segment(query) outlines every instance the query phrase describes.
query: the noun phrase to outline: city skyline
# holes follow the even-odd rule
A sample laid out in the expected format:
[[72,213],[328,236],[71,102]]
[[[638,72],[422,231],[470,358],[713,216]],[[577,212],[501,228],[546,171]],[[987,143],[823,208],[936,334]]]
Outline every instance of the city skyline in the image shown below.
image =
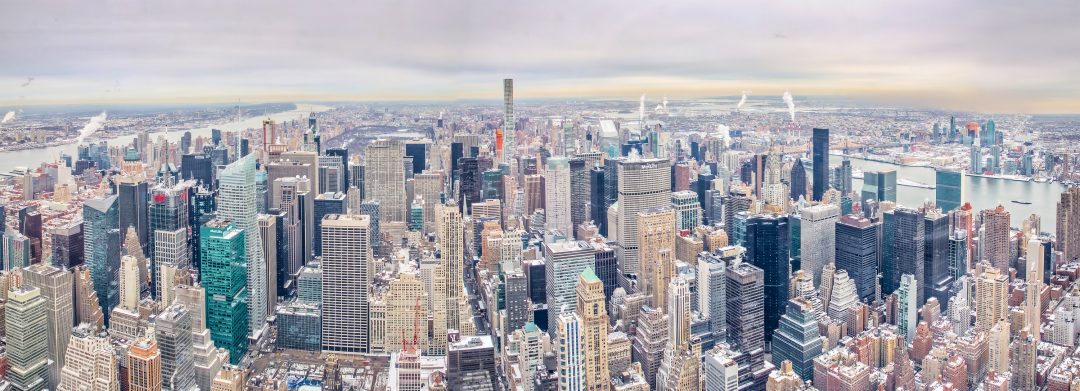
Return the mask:
[[1071,23],[1080,15],[1080,7],[1062,0],[1032,6],[1000,2],[940,4],[928,1],[892,5],[828,2],[777,5],[750,3],[657,5],[644,3],[546,4],[427,4],[416,2],[300,7],[284,2],[249,4],[144,4],[121,1],[103,3],[14,4],[10,13],[22,16],[0,26],[0,48],[11,55],[0,75],[0,105],[9,110],[37,105],[83,103],[196,103],[244,101],[304,101],[498,99],[499,91],[488,84],[492,78],[515,77],[518,99],[545,98],[635,97],[644,92],[658,102],[663,95],[675,99],[710,96],[738,96],[749,90],[750,101],[779,98],[787,90],[795,96],[837,96],[883,105],[944,108],[985,112],[1080,113],[1080,98],[1075,93],[1080,82],[1073,53],[1080,52],[1080,28]]

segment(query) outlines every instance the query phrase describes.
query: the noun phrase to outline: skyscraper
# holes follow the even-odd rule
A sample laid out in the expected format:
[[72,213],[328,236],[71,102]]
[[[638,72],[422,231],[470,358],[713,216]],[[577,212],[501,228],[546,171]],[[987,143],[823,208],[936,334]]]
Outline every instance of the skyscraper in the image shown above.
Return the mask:
[[1080,258],[1080,187],[1071,187],[1060,194],[1060,200],[1057,204],[1056,233],[1056,238],[1058,243],[1057,247],[1062,251],[1064,259],[1067,262]]
[[445,290],[443,307],[446,311],[446,327],[457,329],[463,320],[459,314],[459,304],[463,298],[464,281],[463,277],[464,271],[464,225],[461,214],[456,205],[452,203],[438,206],[436,210],[436,232],[441,260],[446,273]]
[[935,199],[936,206],[946,213],[960,207],[964,200],[963,182],[964,178],[963,173],[955,171],[941,169],[937,169],[935,174],[936,178]]
[[313,219],[314,223],[313,244],[313,250],[316,256],[321,256],[322,245],[321,240],[321,225],[323,217],[330,214],[345,214],[347,211],[347,201],[344,193],[339,192],[335,193],[323,193],[316,196],[314,200],[314,212]]
[[877,260],[879,256],[878,245],[878,232],[880,224],[858,215],[845,215],[838,220],[835,227],[835,269],[846,270],[855,283],[860,300],[867,301],[873,301],[877,282],[878,266]]
[[162,375],[162,366],[161,355],[156,341],[148,338],[141,338],[131,344],[127,357],[127,382],[129,391],[159,391],[163,390]]
[[248,349],[248,306],[253,305],[248,302],[249,283],[246,264],[246,232],[226,220],[212,220],[201,227],[201,236],[200,250],[202,257],[201,280],[206,291],[207,300],[206,309],[207,324],[211,332],[211,338],[217,346],[227,349],[231,352],[231,362],[238,363]]
[[618,160],[617,201],[619,206],[618,215],[618,237],[614,238],[620,243],[623,251],[620,257],[622,274],[641,274],[638,250],[638,227],[635,223],[638,213],[646,210],[669,205],[671,189],[669,164],[667,159],[639,159],[635,160]]
[[895,170],[886,170],[884,171],[873,171],[864,173],[864,178],[862,192],[862,201],[874,200],[878,202],[885,201],[889,201],[896,202],[897,174]]
[[812,137],[813,149],[813,201],[821,201],[822,197],[829,186],[829,130],[821,128],[814,128]]
[[230,222],[243,232],[245,247],[244,253],[247,268],[249,328],[251,337],[257,337],[265,330],[267,310],[267,269],[258,228],[255,177],[256,163],[254,155],[247,155],[219,171],[219,193],[218,216]]
[[365,148],[365,157],[366,161],[364,191],[366,199],[377,200],[381,206],[381,218],[388,222],[406,222],[406,202],[404,164],[404,150],[400,141],[392,139],[380,139],[374,141]]
[[680,191],[672,193],[672,206],[675,210],[676,216],[676,228],[679,230],[690,230],[700,225],[702,220],[701,215],[701,204],[696,193],[692,191]]
[[650,261],[640,266],[639,281],[650,305],[654,308],[664,308],[667,302],[666,297],[666,290],[675,273],[675,235],[675,212],[667,207],[642,210],[633,224],[636,228],[637,236],[638,252],[641,258]]
[[117,185],[119,225],[121,232],[126,232],[130,226],[138,236],[140,248],[144,255],[149,255],[150,234],[149,215],[149,190],[147,182],[141,175],[121,175]]
[[321,266],[323,270],[322,318],[323,350],[359,353],[365,353],[369,350],[368,300],[372,277],[372,253],[369,245],[370,225],[370,217],[363,215],[332,215],[323,218],[323,256]]
[[579,317],[582,338],[581,351],[583,357],[585,377],[585,390],[603,391],[610,389],[609,362],[607,342],[607,330],[609,325],[604,296],[604,285],[589,266],[580,274],[577,285],[577,299],[576,312]]
[[801,159],[797,158],[796,159],[792,166],[790,173],[790,199],[797,201],[801,198],[799,197],[805,198],[807,194],[807,183],[806,170]]
[[[222,348],[216,348],[212,340],[211,332],[207,327],[207,314],[206,307],[207,299],[205,289],[200,286],[179,285],[175,289],[176,303],[184,306],[190,312],[193,362],[196,384],[201,389],[209,389],[215,374],[228,362],[229,352]],[[236,319],[246,319],[246,311],[237,311],[239,315]]]
[[[750,379],[749,373],[763,369],[764,360],[764,324],[765,320],[764,273],[762,269],[737,259],[728,266],[727,273],[727,285],[726,289],[728,298],[726,318],[730,342],[737,346],[746,359],[741,361],[746,363],[747,376],[743,376],[744,371],[740,370],[740,383]],[[740,364],[740,368],[745,366]]]
[[69,271],[43,263],[29,266],[22,275],[26,283],[39,290],[40,296],[45,300],[46,312],[48,324],[48,348],[49,358],[53,365],[59,366],[67,362],[65,356],[72,330],[73,308],[73,275]]
[[886,293],[890,293],[899,288],[902,274],[910,274],[913,278],[913,283],[918,284],[915,288],[916,300],[916,308],[920,307],[925,301],[924,293],[925,243],[925,215],[920,211],[903,207],[899,207],[890,212],[893,218],[892,230],[883,234],[891,238],[891,258],[883,261],[886,274],[886,280],[882,290]]
[[503,151],[504,161],[511,159],[515,156],[516,146],[515,142],[516,122],[514,107],[513,79],[503,79],[504,113],[503,127],[504,137],[504,144]]
[[787,360],[791,362],[794,372],[802,378],[807,380],[812,379],[814,367],[812,360],[822,353],[822,339],[817,325],[818,320],[810,302],[802,298],[790,299],[786,312],[781,318],[778,329],[774,335],[772,352],[774,364]]
[[571,212],[571,174],[569,162],[565,157],[553,157],[548,159],[545,177],[545,207],[546,227],[550,230],[558,230],[569,237],[574,234]]
[[924,292],[923,297],[927,299],[934,297],[942,304],[946,304],[950,296],[950,290],[954,280],[949,261],[949,225],[948,216],[937,209],[924,209],[925,216],[924,263]]
[[85,233],[84,242],[84,252],[86,260],[101,309],[104,313],[106,326],[112,308],[119,304],[119,292],[117,283],[120,258],[120,240],[119,219],[116,195],[87,200],[83,204],[83,217]]
[[982,254],[982,259],[989,261],[991,265],[1006,273],[1010,266],[1011,256],[1010,251],[1011,215],[1000,203],[997,207],[982,211],[983,227],[983,238],[980,238],[980,245],[983,249]]
[[38,288],[25,286],[8,290],[4,313],[5,317],[6,347],[8,365],[5,376],[14,389],[22,391],[40,391],[49,387],[49,353],[47,308],[48,304]]
[[915,330],[918,319],[918,311],[917,294],[920,289],[914,275],[905,273],[901,276],[900,283],[897,293],[898,300],[897,323],[899,333],[904,336],[907,343],[911,342],[915,334]]
[[594,264],[594,249],[585,241],[559,241],[557,242],[543,242],[543,253],[545,260],[545,275],[548,310],[548,317],[549,333],[554,336],[560,315],[574,311],[577,299],[576,288],[580,275]]
[[95,329],[85,326],[74,329],[70,337],[65,361],[62,369],[60,382],[57,389],[62,390],[112,391],[119,389],[120,384],[117,378],[117,363],[116,352],[107,337],[93,335]]
[[771,340],[773,332],[778,326],[779,319],[782,315],[789,296],[790,267],[788,218],[784,216],[766,215],[752,216],[747,222],[746,235],[747,256],[752,263],[763,270],[764,296],[764,335],[766,340]]
[[164,309],[157,317],[155,323],[155,335],[161,355],[161,368],[162,390],[177,391],[192,390],[196,389],[194,366],[192,350],[191,313],[186,307],[180,304],[174,304]]
[[836,205],[824,203],[800,209],[799,214],[800,219],[798,230],[800,234],[800,269],[812,274],[814,283],[816,287],[821,284],[821,271],[825,264],[834,260],[836,245],[836,225],[840,215],[840,208]]

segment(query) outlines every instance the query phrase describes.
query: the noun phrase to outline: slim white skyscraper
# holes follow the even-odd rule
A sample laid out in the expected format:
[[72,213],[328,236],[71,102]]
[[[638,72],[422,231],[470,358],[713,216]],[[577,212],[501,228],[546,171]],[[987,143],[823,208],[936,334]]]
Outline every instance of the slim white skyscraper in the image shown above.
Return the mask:
[[369,349],[369,293],[372,280],[371,272],[370,219],[367,215],[345,215],[331,214],[324,217],[322,224],[322,272],[322,340],[323,350],[356,353],[367,353]]
[[515,149],[515,133],[516,121],[514,107],[513,79],[508,78],[503,80],[504,86],[504,116],[503,133],[504,131],[503,162],[509,162],[513,157],[513,153]]
[[552,157],[548,159],[545,186],[546,227],[550,230],[558,230],[569,238],[573,233],[571,214],[571,204],[570,167],[566,157]]
[[48,345],[49,357],[51,361],[50,375],[52,383],[58,383],[60,367],[65,362],[65,356],[72,330],[73,308],[73,273],[47,264],[40,263],[29,266],[23,274],[28,285],[39,289],[46,302],[48,325]]
[[558,369],[558,391],[580,391],[586,389],[586,372],[585,357],[588,352],[584,352],[584,341],[582,331],[582,320],[575,312],[567,312],[557,317]]
[[257,220],[258,213],[256,183],[256,162],[254,154],[249,154],[226,166],[219,173],[218,217],[230,221],[238,228],[244,231],[247,266],[247,278],[250,301],[248,305],[250,333],[251,339],[256,339],[266,330],[267,292],[267,272]]
[[[1031,239],[1027,243],[1026,266],[1025,313],[1025,323],[1033,330],[1039,330],[1041,323],[1042,308],[1040,299],[1041,295],[1044,270],[1043,272],[1044,248],[1042,242],[1035,237],[1038,235],[1031,235]],[[1037,343],[1041,338],[1041,332],[1032,332],[1031,335]]]
[[897,324],[899,333],[904,336],[906,341],[910,344],[915,334],[915,330],[918,319],[917,297],[916,293],[917,285],[916,278],[910,274],[903,274],[901,278],[899,289],[897,290],[898,298],[898,305]]

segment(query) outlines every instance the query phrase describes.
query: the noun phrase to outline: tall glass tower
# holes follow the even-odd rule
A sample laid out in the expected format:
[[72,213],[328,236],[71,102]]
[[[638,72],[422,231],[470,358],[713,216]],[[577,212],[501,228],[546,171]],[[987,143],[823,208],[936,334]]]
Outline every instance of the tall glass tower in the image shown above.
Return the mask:
[[829,130],[821,128],[814,128],[812,137],[813,178],[813,192],[812,196],[814,201],[820,201],[824,193],[829,186]]
[[244,232],[249,300],[248,304],[250,335],[256,338],[265,330],[267,306],[267,273],[257,221],[256,160],[254,155],[249,154],[228,165],[219,172],[218,217],[228,221]]
[[206,323],[211,332],[211,338],[216,346],[230,350],[230,361],[236,365],[246,352],[248,347],[247,333],[249,329],[248,322],[248,269],[246,264],[246,232],[226,220],[213,220],[200,227],[200,251],[202,259],[201,276],[202,284],[206,292]]
[[119,212],[117,203],[118,197],[114,195],[101,198],[86,200],[83,205],[84,235],[84,251],[85,261],[89,269],[95,290],[107,325],[109,321],[109,315],[112,308],[119,304],[119,285],[120,245],[121,239],[119,227]]

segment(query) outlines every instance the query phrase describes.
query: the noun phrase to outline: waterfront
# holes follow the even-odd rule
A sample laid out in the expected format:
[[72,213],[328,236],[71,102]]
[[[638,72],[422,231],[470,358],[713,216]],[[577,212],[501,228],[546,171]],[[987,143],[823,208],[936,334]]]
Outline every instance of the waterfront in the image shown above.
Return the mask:
[[[0,152],[0,172],[9,172],[18,167],[35,167],[43,163],[57,160],[62,153],[77,157],[77,143],[72,143],[41,148]],[[150,133],[150,139],[156,139],[158,135],[165,135],[170,142],[178,142],[183,135],[185,131],[190,131],[193,138],[200,136],[210,137],[212,127],[225,131],[238,131],[253,128],[260,128],[266,116],[257,116],[244,119],[239,122],[231,122],[192,129],[169,129],[167,133],[164,129],[155,131]],[[297,109],[270,114],[267,116],[277,122],[305,119],[312,112],[322,112],[332,109],[328,106],[309,104],[297,104]],[[107,139],[109,145],[129,143],[135,135],[130,134]],[[101,139],[90,139],[89,142],[97,142]]]
[[[1041,231],[1053,233],[1056,225],[1056,206],[1061,194],[1067,187],[1060,182],[1044,183],[972,176],[965,175],[963,180],[964,192],[964,201],[970,202],[976,211],[992,208],[1001,203],[1011,214],[1011,225],[1017,227],[1031,214],[1038,214],[1041,218]],[[900,166],[896,164],[850,158],[852,167],[863,172],[892,169],[896,170],[898,179],[905,179],[936,186],[935,168],[929,167]],[[935,190],[906,186],[898,186],[896,191],[898,204],[911,207],[917,207],[928,201],[935,200]],[[839,165],[843,158],[835,154],[830,157],[830,165],[835,167]],[[862,179],[853,179],[853,186],[857,192],[862,190]],[[1030,202],[1030,204],[1016,204],[1011,200]]]

